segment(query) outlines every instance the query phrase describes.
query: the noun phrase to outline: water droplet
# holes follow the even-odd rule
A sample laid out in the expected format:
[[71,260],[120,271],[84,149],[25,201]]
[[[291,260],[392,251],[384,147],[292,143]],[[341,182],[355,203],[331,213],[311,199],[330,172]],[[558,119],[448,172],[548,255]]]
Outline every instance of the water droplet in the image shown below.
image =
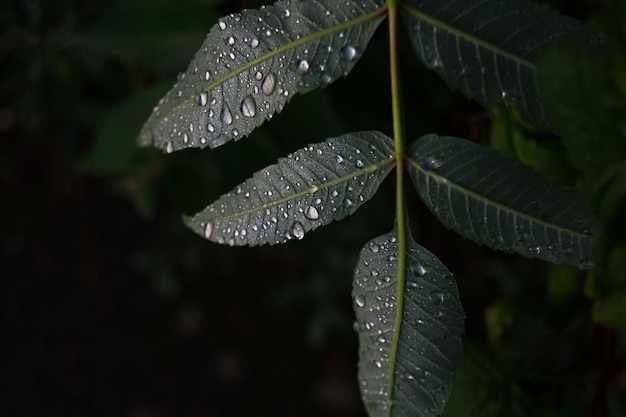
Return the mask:
[[379,335],[377,338],[377,341],[380,343],[385,343],[386,341],[385,337],[383,335]]
[[224,106],[222,110],[221,117],[222,122],[228,125],[230,125],[233,121],[232,115],[228,107]]
[[299,240],[303,239],[303,238],[305,234],[304,227],[299,222],[295,222],[292,226],[290,231],[292,236],[297,239]]
[[213,133],[215,130],[215,128],[213,124],[209,123],[208,122],[207,129],[210,133]]
[[418,164],[423,168],[426,170],[430,170],[435,168],[439,166],[439,161],[437,161],[434,157],[430,156],[423,156],[418,159]]
[[302,75],[308,72],[310,67],[309,64],[310,63],[306,60],[301,60],[297,62],[296,67],[296,72],[301,75]]
[[377,368],[382,368],[382,362],[378,360],[375,360],[374,362],[374,366]]
[[343,60],[347,61],[351,61],[354,60],[357,54],[357,51],[355,47],[350,45],[347,45],[340,49],[340,56]]
[[338,154],[336,157],[336,161],[339,165],[340,164],[343,162],[343,158],[342,156]]
[[364,165],[363,161],[361,160],[356,160],[355,164],[357,168],[362,168]]
[[188,133],[184,133],[183,136],[183,143],[186,144],[188,143],[189,138],[187,134]]
[[421,277],[425,275],[426,271],[422,264],[417,263],[413,263],[409,268],[411,273],[416,276]]
[[198,102],[200,106],[206,106],[206,105],[208,101],[208,93],[206,92],[202,92],[198,94]]
[[225,30],[226,28],[226,24],[222,21],[221,20],[218,24],[218,25],[220,29],[221,30]]
[[443,293],[439,291],[432,291],[428,296],[429,301],[437,305],[441,305],[444,301],[445,297]]
[[208,239],[209,239],[211,235],[213,230],[213,226],[212,223],[207,223],[205,227],[204,234],[205,238]]
[[263,92],[265,95],[269,95],[273,93],[275,89],[276,83],[276,76],[273,74],[269,74],[263,79],[262,83],[261,88]]
[[359,307],[364,307],[365,305],[365,299],[363,296],[359,295],[358,295],[354,297],[355,304]]
[[346,198],[345,198],[342,203],[343,207],[346,208],[350,207],[352,205],[352,201],[350,199]]
[[241,108],[242,114],[246,117],[251,117],[255,116],[256,112],[256,103],[253,97],[249,95],[242,101]]
[[579,262],[578,267],[579,269],[584,270],[592,270],[594,266],[594,263],[591,261],[587,259],[583,259]]
[[252,48],[256,48],[258,47],[260,42],[259,41],[257,38],[253,38],[250,43],[250,44]]
[[234,45],[235,41],[234,37],[230,36],[229,37],[225,39],[225,43],[228,45]]
[[434,57],[430,59],[426,62],[426,64],[427,68],[432,69],[430,70],[435,69],[441,66],[441,61],[438,57]]
[[173,143],[170,141],[169,140],[166,144],[166,152],[168,153],[172,153],[173,151]]
[[311,220],[317,220],[319,217],[319,213],[317,209],[313,206],[309,206],[305,213],[306,218],[310,219]]
[[379,252],[380,248],[376,243],[372,242],[369,243],[369,248],[372,253],[376,253]]
[[210,78],[210,71],[207,70],[204,75],[204,78],[207,82]]
[[291,15],[291,13],[289,9],[285,9],[283,13],[283,17],[285,18],[289,18]]

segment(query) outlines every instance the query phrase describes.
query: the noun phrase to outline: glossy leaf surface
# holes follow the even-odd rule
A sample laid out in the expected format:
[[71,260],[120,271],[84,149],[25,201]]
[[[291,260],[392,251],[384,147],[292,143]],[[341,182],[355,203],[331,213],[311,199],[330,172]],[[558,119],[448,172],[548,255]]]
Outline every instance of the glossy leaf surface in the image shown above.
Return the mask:
[[557,184],[537,173],[528,167],[489,149],[458,138],[427,135],[410,146],[408,170],[422,199],[441,221],[461,235],[477,243],[507,252],[577,266],[582,269],[591,269],[591,253],[595,223],[579,193],[574,189]]
[[159,103],[141,131],[139,140],[142,145],[153,145],[169,152],[191,147],[217,147],[232,139],[239,139],[283,109],[284,105],[296,94],[327,85],[349,72],[357,61],[382,18],[380,14],[381,0],[350,0],[339,2],[332,0],[298,1],[280,1],[275,4],[230,15],[222,19],[213,27],[185,73],[180,74],[178,81]]
[[361,251],[353,282],[353,296],[359,335],[359,378],[362,397],[370,417],[383,416],[437,416],[441,411],[450,393],[450,388],[454,378],[457,359],[460,354],[464,315],[453,276],[435,256],[409,238],[405,249],[401,252],[397,231],[370,240]]
[[525,120],[538,127],[557,130],[555,123],[549,119],[540,97],[537,85],[535,61],[537,51],[549,41],[573,38],[578,43],[594,40],[592,36],[583,34],[578,21],[559,15],[525,0],[440,1],[436,0],[406,0],[402,6],[404,17],[408,27],[411,41],[420,58],[427,67],[437,72],[453,89],[457,89],[488,107],[497,102],[503,102],[518,109]]
[[330,139],[322,143],[311,145],[295,152],[277,163],[260,171],[202,211],[187,219],[187,224],[197,233],[212,241],[234,245],[254,245],[282,243],[292,239],[302,239],[305,233],[318,227],[343,218],[351,214],[374,194],[383,180],[395,165],[393,140],[378,132],[361,132]]

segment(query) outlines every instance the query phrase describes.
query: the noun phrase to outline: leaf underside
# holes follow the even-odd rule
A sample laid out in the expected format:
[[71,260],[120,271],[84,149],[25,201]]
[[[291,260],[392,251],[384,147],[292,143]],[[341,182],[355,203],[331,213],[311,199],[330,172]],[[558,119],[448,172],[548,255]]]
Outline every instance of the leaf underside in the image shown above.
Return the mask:
[[152,145],[169,152],[192,147],[217,147],[231,140],[243,137],[281,110],[294,95],[327,85],[339,78],[348,74],[361,55],[375,30],[383,19],[381,12],[382,0],[345,0],[339,3],[332,0],[280,1],[274,4],[229,15],[213,27],[186,72],[179,75],[179,80],[156,107],[140,133],[139,142],[143,145]]
[[409,159],[408,167],[409,173],[423,201],[444,224],[463,236],[491,248],[554,262],[577,266],[582,269],[590,269],[595,221],[579,193],[574,189],[560,185],[542,176],[528,167],[489,149],[458,138],[427,135],[412,144],[408,151]]
[[[450,388],[454,378],[457,359],[461,351],[464,315],[455,281],[452,275],[437,258],[410,238],[404,253],[400,253],[398,234],[396,230],[388,234],[377,237],[366,244],[361,251],[353,281],[353,294],[360,348],[358,373],[362,397],[370,417],[385,416],[435,416],[440,413],[450,393]],[[399,265],[401,257],[406,260],[402,271]]]
[[249,179],[200,212],[185,221],[197,233],[212,241],[234,245],[255,245],[282,243],[292,239],[302,239],[307,232],[349,215],[374,195],[380,184],[395,165],[393,141],[380,132],[360,132],[329,139],[321,143],[307,146],[272,165],[256,173]]
[[540,97],[537,84],[535,60],[538,51],[550,41],[564,40],[590,48],[599,38],[582,29],[579,22],[552,12],[527,0],[469,1],[407,0],[403,6],[403,16],[414,48],[425,65],[439,74],[451,88],[457,89],[488,107],[500,102],[510,105],[518,109],[523,119],[537,127],[557,131],[558,127],[547,115]]

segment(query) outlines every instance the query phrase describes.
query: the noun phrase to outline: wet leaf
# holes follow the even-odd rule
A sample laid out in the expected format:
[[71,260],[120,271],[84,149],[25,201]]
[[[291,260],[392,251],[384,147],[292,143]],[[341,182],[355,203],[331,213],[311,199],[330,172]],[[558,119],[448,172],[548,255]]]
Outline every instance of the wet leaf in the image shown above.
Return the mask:
[[324,142],[308,146],[280,160],[275,164],[260,171],[202,211],[187,219],[187,224],[197,233],[212,241],[234,245],[256,245],[282,243],[292,239],[302,239],[307,232],[351,214],[374,195],[380,184],[395,165],[393,140],[378,132],[360,132],[329,139]]
[[579,193],[574,189],[560,185],[542,176],[531,169],[497,152],[458,138],[428,135],[413,143],[409,150],[408,170],[422,199],[441,221],[461,235],[483,245],[511,253],[577,266],[582,269],[591,269],[591,253],[595,222]]
[[279,1],[273,5],[229,15],[213,27],[186,72],[181,74],[178,81],[159,103],[141,131],[139,140],[142,145],[153,145],[169,152],[191,147],[217,147],[232,139],[240,139],[281,110],[294,95],[327,85],[349,72],[360,57],[373,33],[382,20],[380,0],[346,1],[319,0],[315,1]]
[[552,12],[525,0],[462,1],[440,2],[424,0],[406,0],[402,8],[412,44],[425,65],[439,74],[453,89],[457,89],[488,107],[500,101],[518,109],[524,119],[537,127],[557,131],[558,127],[547,115],[538,91],[535,60],[538,51],[549,42],[557,40],[567,40],[583,49],[597,47],[596,43],[604,42],[602,37],[583,30],[579,22]]
[[455,281],[452,275],[435,256],[409,238],[405,248],[400,248],[398,233],[395,229],[390,233],[376,238],[367,243],[361,251],[353,282],[353,295],[360,345],[358,374],[362,397],[370,417],[383,416],[438,416],[447,400],[455,373],[457,359],[461,351],[464,315]]

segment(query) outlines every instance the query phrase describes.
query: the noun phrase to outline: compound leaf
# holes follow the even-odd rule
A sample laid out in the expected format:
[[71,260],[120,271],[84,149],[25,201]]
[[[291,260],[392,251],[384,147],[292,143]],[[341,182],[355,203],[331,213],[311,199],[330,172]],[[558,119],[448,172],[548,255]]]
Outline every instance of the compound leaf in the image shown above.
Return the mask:
[[537,127],[557,131],[558,127],[547,115],[538,91],[535,61],[537,53],[546,43],[556,40],[564,40],[586,48],[594,47],[596,43],[601,42],[602,37],[583,30],[577,21],[557,14],[525,0],[438,1],[425,0],[405,0],[403,7],[403,15],[409,30],[410,39],[420,58],[427,67],[437,72],[453,89],[458,89],[487,107],[500,102],[516,107],[525,120]]
[[461,348],[464,315],[455,281],[452,275],[436,257],[407,236],[408,241],[402,248],[399,243],[398,230],[378,237],[366,244],[361,251],[353,282],[353,297],[360,345],[358,374],[362,397],[370,417],[387,416],[436,416],[440,414],[447,400],[455,374],[456,364]]
[[380,132],[359,132],[329,139],[321,143],[308,146],[280,160],[275,164],[256,173],[249,179],[200,212],[185,221],[197,233],[212,241],[234,245],[254,245],[282,243],[292,239],[302,239],[305,233],[318,227],[343,218],[351,214],[374,195],[379,185],[395,165],[393,141]]
[[426,135],[411,145],[409,151],[410,159],[407,165],[411,177],[423,201],[444,224],[474,242],[507,252],[577,266],[582,269],[591,269],[591,253],[595,221],[579,193],[574,189],[560,185],[542,176],[528,167],[500,154],[495,151],[459,138]]
[[360,57],[373,33],[381,21],[381,0],[348,0],[337,3],[333,0],[293,1],[284,0],[271,5],[232,14],[222,19],[209,32],[206,39],[185,73],[180,74],[178,82],[160,101],[140,133],[139,142],[143,145],[153,145],[169,152],[191,147],[217,147],[232,139],[238,139],[246,135],[281,110],[291,97],[328,84],[349,72]]

